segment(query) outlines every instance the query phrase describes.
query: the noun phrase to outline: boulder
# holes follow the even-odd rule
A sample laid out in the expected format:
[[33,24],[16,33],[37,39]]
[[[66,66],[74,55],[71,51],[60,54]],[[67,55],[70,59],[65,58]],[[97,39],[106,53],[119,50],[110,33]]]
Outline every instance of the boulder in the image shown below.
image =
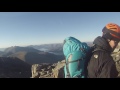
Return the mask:
[[64,78],[64,70],[65,60],[61,60],[63,61],[57,63],[56,67],[52,70],[53,76],[53,78]]

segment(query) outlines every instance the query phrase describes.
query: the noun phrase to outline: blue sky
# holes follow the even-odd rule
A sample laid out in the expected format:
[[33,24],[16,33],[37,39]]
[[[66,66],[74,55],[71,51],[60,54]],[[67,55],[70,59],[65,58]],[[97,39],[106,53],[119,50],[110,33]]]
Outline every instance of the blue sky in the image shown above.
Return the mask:
[[36,45],[54,43],[62,43],[65,38],[71,36],[75,37],[81,41],[93,41],[97,36],[101,36],[102,35],[101,31],[106,24],[110,22],[117,23],[119,26],[120,24],[120,12],[0,12],[0,48],[4,48],[12,46],[19,46]]

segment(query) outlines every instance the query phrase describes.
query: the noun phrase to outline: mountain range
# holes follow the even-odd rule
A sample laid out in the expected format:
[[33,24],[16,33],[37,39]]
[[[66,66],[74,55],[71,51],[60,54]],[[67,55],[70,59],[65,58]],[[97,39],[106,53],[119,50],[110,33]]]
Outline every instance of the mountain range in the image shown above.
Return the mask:
[[16,57],[23,61],[24,61],[30,64],[46,63],[55,63],[63,59],[65,57],[62,55],[56,55],[51,53],[38,50],[32,47],[24,47],[14,46],[16,47],[11,47],[7,48],[2,52],[0,53],[0,57]]
[[[35,45],[31,45],[27,47],[32,47],[38,50],[39,50],[52,53],[58,55],[63,55],[63,43],[57,43],[53,44],[49,44]],[[90,46],[94,45],[92,43],[92,42],[85,42]]]
[[[47,63],[55,63],[64,59],[63,50],[63,43],[57,43],[53,44],[49,44],[35,45],[30,45],[25,47],[15,46],[9,47],[4,50],[5,51],[0,51],[0,57],[16,57],[23,61],[28,63],[31,64]],[[87,43],[90,47],[92,44],[92,42],[87,42]]]

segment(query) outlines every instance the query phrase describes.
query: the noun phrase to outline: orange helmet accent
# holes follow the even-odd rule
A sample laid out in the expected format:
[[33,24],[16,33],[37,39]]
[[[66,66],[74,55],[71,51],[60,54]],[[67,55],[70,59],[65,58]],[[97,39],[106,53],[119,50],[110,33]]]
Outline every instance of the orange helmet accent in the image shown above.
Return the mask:
[[102,32],[105,33],[110,33],[112,37],[117,39],[120,40],[120,26],[116,24],[112,23],[107,24],[103,29]]

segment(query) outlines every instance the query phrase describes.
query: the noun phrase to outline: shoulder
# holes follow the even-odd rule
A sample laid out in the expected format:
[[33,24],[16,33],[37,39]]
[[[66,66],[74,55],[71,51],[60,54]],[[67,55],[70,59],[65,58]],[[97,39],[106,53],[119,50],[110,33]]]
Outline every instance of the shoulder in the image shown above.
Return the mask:
[[110,56],[110,53],[109,53],[104,50],[94,50],[92,51],[93,55],[96,54],[104,57],[105,56]]
[[98,51],[93,51],[92,57],[103,61],[106,62],[104,61],[112,60],[113,61],[112,57],[110,53],[103,50],[96,50]]

